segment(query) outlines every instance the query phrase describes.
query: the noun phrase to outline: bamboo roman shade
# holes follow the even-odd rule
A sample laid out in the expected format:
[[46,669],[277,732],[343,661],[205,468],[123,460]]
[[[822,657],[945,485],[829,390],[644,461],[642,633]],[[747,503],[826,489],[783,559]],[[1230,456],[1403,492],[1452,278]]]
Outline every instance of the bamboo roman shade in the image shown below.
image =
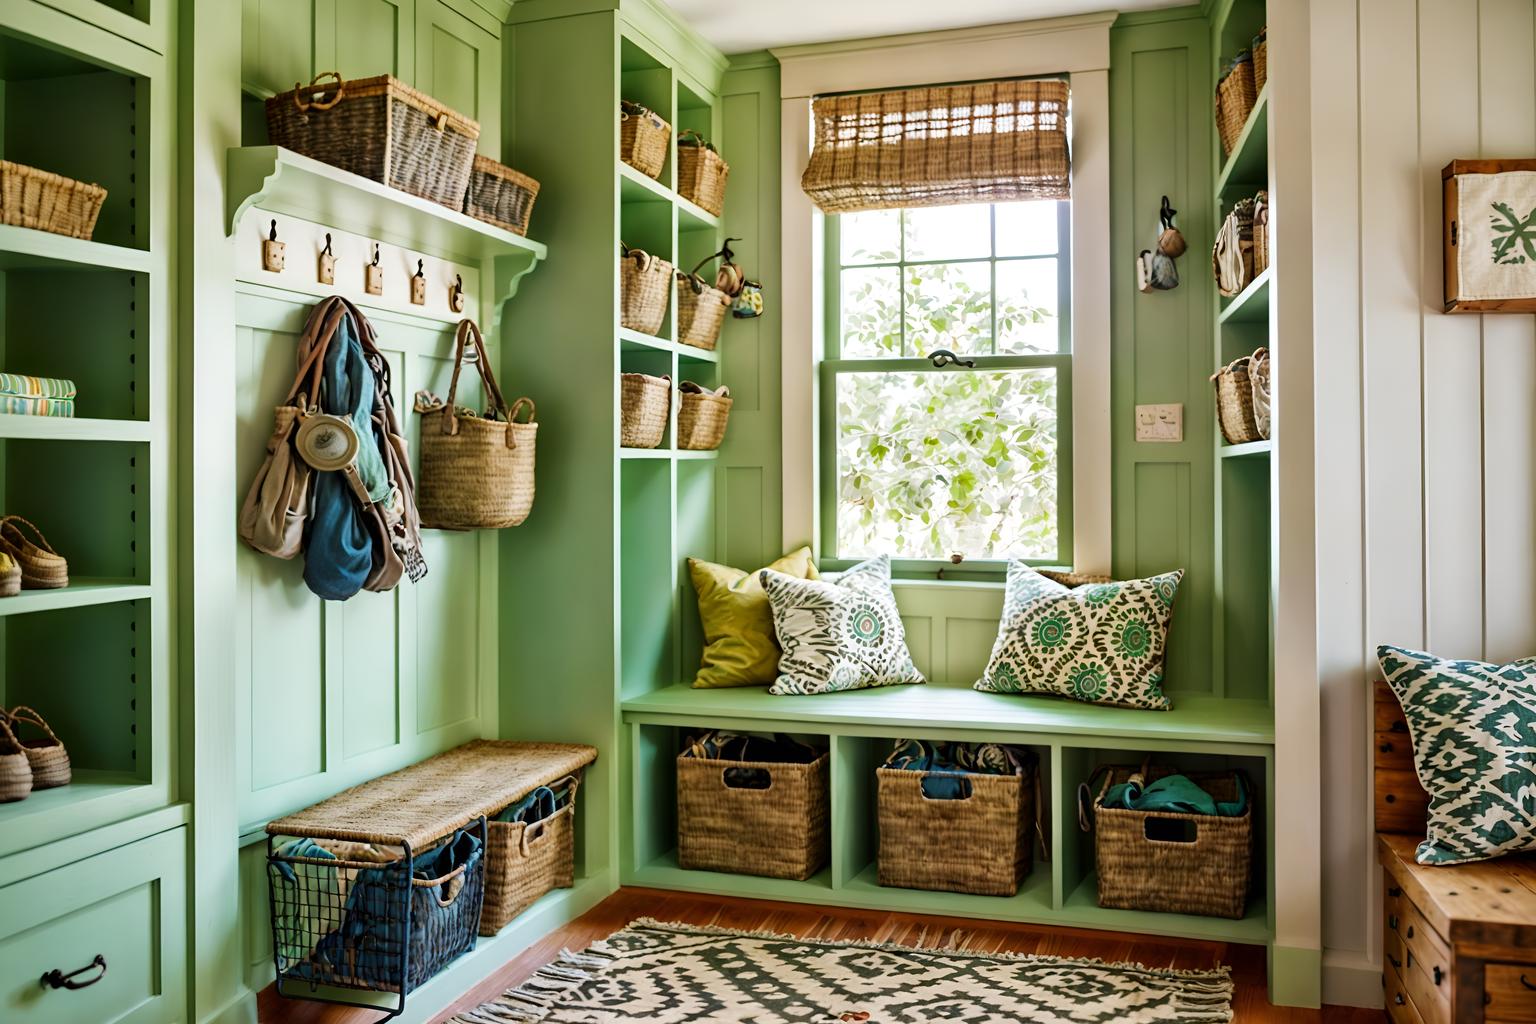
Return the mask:
[[974,84],[819,97],[813,102],[814,145],[801,186],[824,213],[840,213],[875,209],[1034,199],[1067,199],[1070,194],[1070,162],[1067,138],[1068,84],[1060,80],[1009,80]]

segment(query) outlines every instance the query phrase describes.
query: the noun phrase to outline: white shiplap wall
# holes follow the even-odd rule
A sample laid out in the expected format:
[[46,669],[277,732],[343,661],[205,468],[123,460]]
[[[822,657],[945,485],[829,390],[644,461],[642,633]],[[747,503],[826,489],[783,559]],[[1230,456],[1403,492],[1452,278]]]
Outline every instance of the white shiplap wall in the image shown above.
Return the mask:
[[1318,517],[1319,655],[1323,706],[1325,999],[1379,1003],[1380,897],[1372,844],[1368,684],[1377,674],[1373,648],[1381,642],[1423,647],[1448,656],[1503,660],[1536,652],[1536,321],[1530,315],[1447,316],[1441,313],[1440,169],[1453,158],[1536,156],[1536,4],[1529,0],[1312,0],[1310,7],[1313,181],[1314,327]]

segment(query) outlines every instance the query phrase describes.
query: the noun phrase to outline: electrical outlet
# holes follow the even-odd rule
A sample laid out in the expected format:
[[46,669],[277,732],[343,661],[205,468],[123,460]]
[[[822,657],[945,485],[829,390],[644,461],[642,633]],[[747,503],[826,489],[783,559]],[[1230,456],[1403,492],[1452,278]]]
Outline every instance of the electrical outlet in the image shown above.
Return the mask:
[[1137,405],[1136,410],[1136,442],[1174,443],[1183,441],[1182,404],[1161,404],[1157,405]]

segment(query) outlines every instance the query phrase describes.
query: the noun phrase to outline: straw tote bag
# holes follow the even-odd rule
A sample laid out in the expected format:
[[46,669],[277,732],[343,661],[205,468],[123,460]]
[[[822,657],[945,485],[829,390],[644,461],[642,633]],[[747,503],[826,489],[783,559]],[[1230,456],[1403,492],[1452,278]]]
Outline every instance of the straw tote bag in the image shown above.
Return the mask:
[[[441,529],[494,529],[518,526],[528,517],[535,495],[535,447],[537,428],[534,403],[528,397],[518,398],[509,411],[495,380],[481,332],[471,319],[459,323],[456,335],[456,358],[446,405],[421,409],[421,476],[418,500],[423,526]],[[484,384],[486,400],[497,419],[464,415],[456,405],[456,393],[467,345],[472,342],[477,357],[476,364]],[[517,417],[526,405],[527,421],[517,423]]]

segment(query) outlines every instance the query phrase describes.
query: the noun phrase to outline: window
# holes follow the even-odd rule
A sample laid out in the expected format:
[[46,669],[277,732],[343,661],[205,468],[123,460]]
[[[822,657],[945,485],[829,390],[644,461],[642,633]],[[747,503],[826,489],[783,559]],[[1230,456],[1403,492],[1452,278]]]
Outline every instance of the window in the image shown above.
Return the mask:
[[971,570],[997,570],[1006,559],[1019,558],[1038,564],[1071,564],[1071,366],[1069,202],[1048,200],[853,213],[827,217],[826,356],[821,368],[823,560],[832,568],[885,552],[907,573],[952,568],[958,556]]

